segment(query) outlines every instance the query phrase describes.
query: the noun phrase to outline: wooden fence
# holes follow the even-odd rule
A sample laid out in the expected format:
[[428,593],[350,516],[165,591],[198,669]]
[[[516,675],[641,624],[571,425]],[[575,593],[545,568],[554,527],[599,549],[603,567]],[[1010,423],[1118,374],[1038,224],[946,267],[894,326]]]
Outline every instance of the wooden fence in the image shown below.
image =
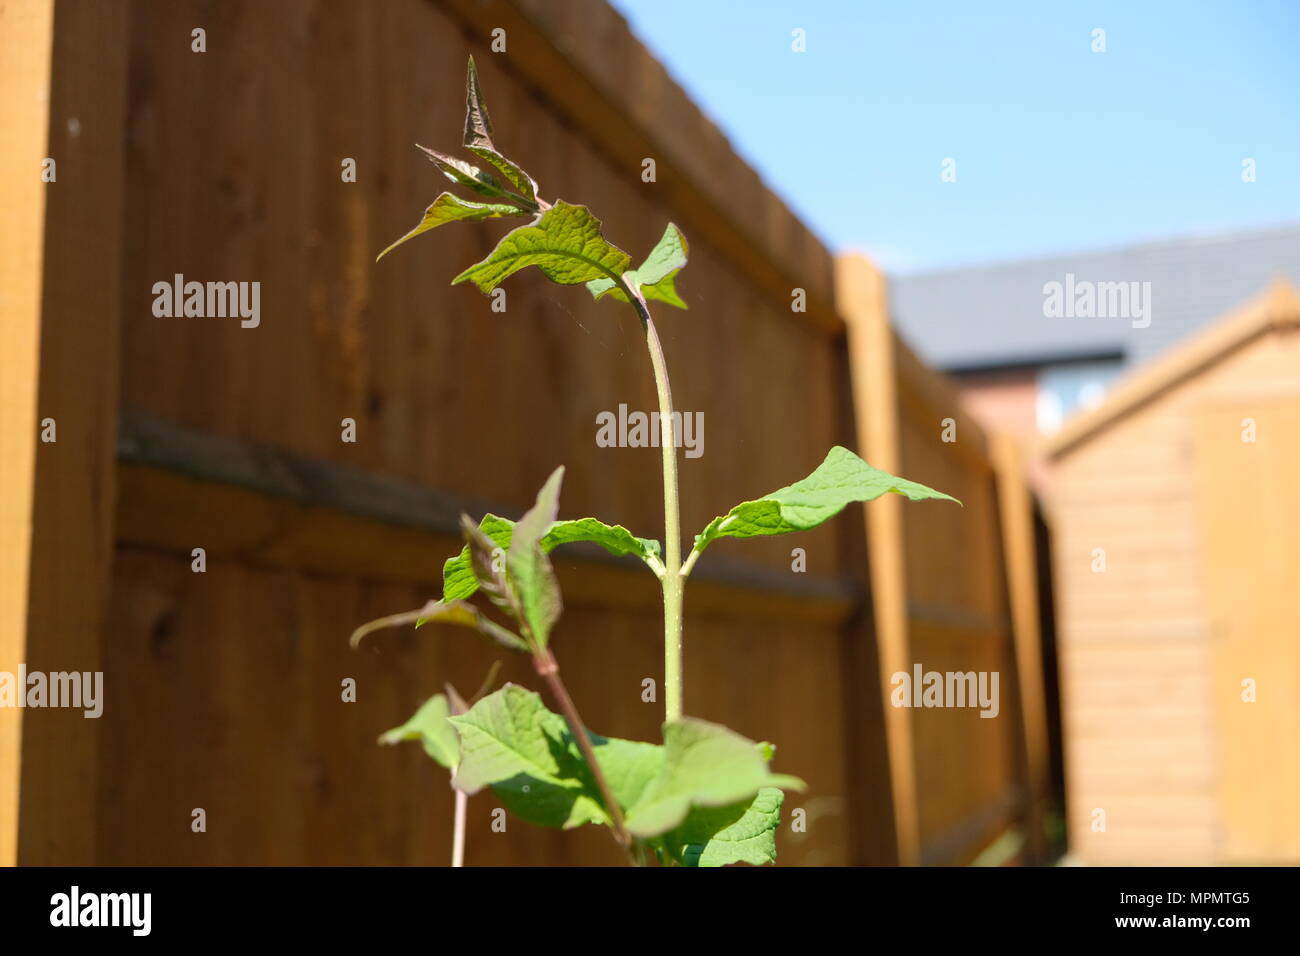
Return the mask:
[[[3,7],[3,144],[3,388],[1,531],[14,543],[0,566],[0,670],[103,670],[105,713],[0,709],[0,862],[179,864],[442,863],[449,853],[450,791],[416,747],[378,748],[374,739],[447,681],[472,689],[497,654],[458,632],[392,633],[353,653],[345,638],[358,621],[419,605],[434,593],[460,510],[519,513],[555,464],[568,465],[561,511],[622,522],[640,535],[660,535],[658,450],[596,447],[598,412],[656,407],[639,328],[624,308],[522,273],[509,282],[506,313],[449,277],[486,253],[501,230],[451,226],[373,263],[441,187],[410,141],[451,146],[460,132],[465,55],[476,54],[500,142],[541,180],[544,194],[590,204],[612,240],[637,255],[675,220],[693,244],[680,285],[692,309],[660,319],[678,407],[705,415],[704,455],[681,461],[686,534],[731,506],[806,475],[835,443],[963,499],[965,504],[878,502],[800,538],[714,544],[687,592],[686,711],[779,744],[778,768],[806,778],[806,832],[781,831],[783,864],[966,862],[1011,823],[1033,821],[1044,756],[1030,502],[1013,456],[964,417],[947,382],[921,365],[889,330],[880,277],[859,259],[837,263],[741,160],[603,2],[414,0],[385,4],[32,1]],[[556,555],[567,608],[556,645],[574,696],[597,731],[655,739],[662,706],[641,701],[642,678],[662,676],[657,584],[641,570],[578,549]],[[491,796],[471,800],[471,863],[618,862],[603,833],[490,828]],[[1001,716],[888,707],[891,675],[916,661],[928,669],[1000,671]],[[152,286],[177,274],[202,281],[260,281],[262,323],[153,316]],[[57,443],[34,441],[45,418],[57,421]],[[530,683],[529,669],[510,660],[502,677]],[[57,160],[57,182],[39,180],[44,156]],[[806,549],[806,572],[792,571],[791,547]],[[507,53],[488,49],[493,29],[505,30]],[[943,418],[955,419],[958,441],[943,441]],[[341,441],[343,419],[356,422],[356,442]],[[206,572],[193,572],[193,548],[205,549]],[[192,51],[193,29],[205,30],[206,53]],[[346,678],[356,680],[356,703],[341,700]]]
[[866,260],[850,256],[838,263],[838,300],[847,323],[860,451],[879,468],[920,479],[963,500],[962,511],[918,507],[894,496],[872,504],[867,511],[867,535],[882,681],[899,672],[998,672],[1002,712],[987,719],[968,709],[885,707],[899,858],[904,863],[966,862],[1020,819],[1026,855],[1037,860],[1042,852],[1042,812],[1048,789],[1048,757],[1032,506],[1016,444],[1003,435],[991,440],[964,412],[953,385],[923,365],[891,328],[884,279]]

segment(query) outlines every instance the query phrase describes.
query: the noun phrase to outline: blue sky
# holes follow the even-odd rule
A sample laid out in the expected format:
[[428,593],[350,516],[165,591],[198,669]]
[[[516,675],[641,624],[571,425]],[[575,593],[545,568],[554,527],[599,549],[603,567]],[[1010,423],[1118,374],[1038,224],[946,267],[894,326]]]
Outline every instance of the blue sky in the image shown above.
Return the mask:
[[[1295,0],[1068,2],[871,2],[847,0],[612,0],[637,34],[778,195],[832,250],[865,250],[891,271],[912,272],[1300,221],[1300,3]],[[806,53],[790,51],[794,28],[806,30]],[[941,163],[955,159],[956,182],[941,182]],[[1241,181],[1244,158],[1256,161],[1256,182]],[[1105,53],[1092,53],[1094,28],[1105,29]]]

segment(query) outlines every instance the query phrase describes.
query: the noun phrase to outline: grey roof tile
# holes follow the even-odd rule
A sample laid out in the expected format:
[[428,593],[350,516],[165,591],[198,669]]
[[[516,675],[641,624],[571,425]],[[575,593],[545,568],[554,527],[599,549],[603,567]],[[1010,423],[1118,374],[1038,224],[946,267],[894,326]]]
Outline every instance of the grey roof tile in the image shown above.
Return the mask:
[[[1142,363],[1265,290],[1279,276],[1300,287],[1300,225],[1196,237],[978,267],[890,277],[891,311],[899,332],[928,363],[947,370],[997,367],[1120,353],[1127,367]],[[1147,328],[1134,328],[1130,318],[1050,318],[1044,315],[1044,284],[1064,281],[1069,272],[1077,282],[1150,282],[1151,321]]]

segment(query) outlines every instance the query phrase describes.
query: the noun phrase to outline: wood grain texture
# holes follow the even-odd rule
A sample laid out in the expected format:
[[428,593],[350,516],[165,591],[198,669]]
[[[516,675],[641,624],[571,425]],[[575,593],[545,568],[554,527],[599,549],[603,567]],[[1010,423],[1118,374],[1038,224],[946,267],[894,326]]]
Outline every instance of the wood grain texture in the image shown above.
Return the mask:
[[[1023,753],[1026,720],[1043,723],[1041,708],[1025,719],[1008,589],[1008,568],[1026,559],[1024,548],[1008,556],[997,490],[991,444],[978,425],[963,412],[953,384],[918,361],[890,326],[885,280],[865,258],[847,256],[837,261],[838,300],[847,323],[859,449],[876,467],[922,482],[963,500],[964,508],[937,502],[911,503],[891,494],[869,505],[865,514],[885,722],[899,863],[967,863],[1011,825],[1036,826],[1025,810],[1031,789]],[[1002,703],[998,717],[986,720],[973,709],[912,709],[889,706],[893,674],[911,671],[917,662],[927,671],[998,672]],[[1024,662],[1042,684],[1041,663]],[[1016,619],[1025,627],[1030,607],[1019,607]]]
[[[440,629],[379,635],[354,653],[345,638],[362,620],[419,606],[435,592],[441,562],[457,545],[450,519],[471,501],[518,515],[556,464],[567,465],[562,511],[617,521],[644,536],[661,537],[659,450],[596,445],[598,413],[653,409],[656,397],[639,325],[629,310],[524,271],[506,284],[506,312],[450,277],[489,251],[507,226],[449,226],[374,262],[376,252],[410,227],[445,183],[411,143],[448,148],[460,137],[465,56],[476,55],[500,145],[539,179],[544,197],[589,203],[612,240],[638,259],[675,220],[691,239],[691,263],[679,282],[690,311],[656,310],[679,409],[704,415],[704,455],[681,459],[683,530],[688,537],[720,512],[805,476],[845,436],[877,464],[958,495],[967,507],[880,501],[803,536],[714,543],[687,592],[687,692],[697,714],[778,745],[777,767],[810,782],[788,805],[808,826],[779,832],[782,864],[964,862],[1023,815],[1023,771],[1017,763],[1019,702],[995,479],[984,434],[959,411],[951,383],[922,366],[890,330],[879,276],[845,286],[833,261],[603,3],[520,0],[399,0],[383,4],[150,2],[96,6],[57,2],[53,52],[98,49],[56,76],[51,131],[78,108],[83,139],[105,163],[53,193],[107,226],[74,232],[73,206],[14,208],[47,233],[40,316],[28,292],[21,352],[58,408],[63,471],[34,460],[37,529],[69,530],[68,548],[33,553],[33,619],[51,622],[42,647],[103,668],[110,693],[104,719],[59,744],[24,726],[23,800],[21,859],[122,864],[441,863],[449,851],[450,792],[417,747],[377,748],[375,739],[448,681],[472,691],[496,654],[471,636]],[[658,590],[644,570],[578,550],[555,558],[568,606],[556,642],[569,687],[596,731],[656,740],[662,705],[642,700],[642,681],[662,679]],[[470,863],[617,863],[613,842],[594,828],[561,835],[513,823],[494,834],[489,795],[470,802]],[[983,721],[974,711],[908,713],[886,705],[889,675],[918,659],[931,668],[1002,671],[1003,718]],[[174,278],[261,283],[261,322],[154,316],[153,285]],[[513,660],[502,678],[533,683],[527,663]],[[507,52],[488,49],[490,27],[507,27]],[[959,442],[939,441],[944,416],[957,420]],[[808,290],[808,312],[791,312],[793,288]],[[657,158],[657,182],[640,179],[645,156]],[[869,320],[846,340],[841,315]],[[192,548],[206,549],[207,571],[191,570]],[[206,30],[206,53],[189,47],[194,27]],[[357,702],[340,698],[343,679],[357,680]],[[194,809],[207,812],[207,832],[190,828]],[[356,160],[357,182],[341,180],[346,159]],[[343,420],[355,421],[357,441],[342,441]]]
[[[117,403],[122,204],[122,135],[126,97],[126,8],[122,5],[60,0],[37,16],[52,16],[48,80],[32,82],[18,99],[45,94],[48,140],[43,152],[57,161],[57,180],[46,187],[43,217],[37,228],[18,234],[16,241],[39,244],[39,318],[26,302],[24,339],[39,327],[39,368],[23,369],[25,383],[36,382],[37,414],[16,422],[36,442],[38,418],[55,420],[58,441],[36,445],[28,559],[24,660],[30,672],[100,671],[100,644],[112,557],[116,412]],[[94,864],[99,723],[75,709],[28,709],[22,719],[22,772],[18,816],[18,862],[30,864]],[[27,179],[39,181],[40,156],[24,153]]]
[[[1291,419],[1300,403],[1300,356],[1293,299],[1283,288],[1248,304],[1129,383],[1108,415],[1096,416],[1057,446],[1049,504],[1053,522],[1071,843],[1083,860],[1098,863],[1191,863],[1295,858],[1297,852],[1283,803],[1294,804],[1296,781],[1287,771],[1259,773],[1260,766],[1293,765],[1278,726],[1300,726],[1291,690],[1297,662],[1290,556],[1273,532],[1292,526],[1285,494],[1295,441]],[[1240,703],[1241,678],[1269,673],[1275,692],[1263,706]],[[1258,442],[1242,442],[1246,418],[1257,422]],[[1106,831],[1093,830],[1092,813],[1107,811]],[[1093,570],[1098,548],[1105,553],[1105,571]],[[1167,814],[1149,812],[1157,804],[1171,808]]]
[[[338,624],[418,604],[424,596],[417,588],[213,561],[204,575],[191,573],[188,557],[126,548],[119,553],[105,670],[130,703],[104,716],[104,760],[114,770],[103,791],[102,855],[120,863],[442,864],[450,850],[450,797],[444,774],[414,746],[376,747],[377,733],[400,722],[447,679],[463,691],[475,689],[493,659],[504,659],[503,680],[535,683],[526,659],[501,653],[468,632],[442,627],[378,635],[352,652]],[[781,832],[783,864],[846,863],[844,774],[839,726],[843,708],[837,681],[838,632],[794,622],[739,630],[729,618],[687,614],[697,653],[688,677],[700,717],[722,721],[753,738],[779,741],[779,766],[808,780],[810,792],[792,796],[788,808],[804,808],[811,822],[806,834]],[[555,644],[568,685],[594,730],[644,739],[657,737],[661,706],[641,701],[642,678],[658,676],[661,636],[653,615],[569,606]],[[490,830],[493,799],[489,792],[472,800],[467,859],[473,864],[617,864],[620,854],[603,832],[554,833],[510,821],[504,834]],[[189,814],[200,806],[207,811],[208,832],[192,833]],[[356,704],[341,699],[341,680],[351,677],[358,683]]]
[[[559,96],[604,99],[557,37],[511,21],[507,54],[492,54],[465,5],[411,1],[367,6],[291,2],[145,5],[132,19],[122,339],[123,409],[226,444],[222,459],[235,470],[249,448],[308,465],[312,477],[349,473],[519,514],[555,464],[567,465],[562,511],[618,521],[646,536],[661,537],[658,450],[596,446],[598,412],[654,408],[654,388],[638,323],[628,309],[523,272],[506,284],[507,312],[449,278],[490,249],[505,226],[453,227],[422,237],[375,265],[374,253],[410,226],[444,183],[411,142],[451,149],[460,137],[465,56],[476,55],[500,145],[539,178],[545,196],[589,203],[611,239],[638,257],[676,220],[691,239],[692,263],[680,282],[692,310],[657,314],[679,408],[704,414],[704,456],[682,460],[684,532],[812,470],[837,438],[835,337],[789,309],[791,284],[825,293],[830,259],[801,229],[783,227],[771,238],[727,208],[691,212],[699,185],[662,158],[657,185],[640,181],[644,118],[606,129]],[[372,740],[448,679],[474,687],[491,658],[461,635],[452,643],[392,635],[353,655],[344,640],[356,623],[426,601],[454,540],[433,527],[412,528],[320,501],[313,507],[247,487],[129,455],[120,467],[119,570],[114,582],[113,667],[133,704],[106,721],[109,777],[99,815],[106,859],[124,862],[442,862],[449,801],[438,777],[418,753],[375,748]],[[791,541],[718,542],[700,564],[687,595],[688,699],[742,732],[778,742],[781,766],[810,780],[807,834],[783,833],[782,862],[848,862],[842,634],[864,597],[840,567],[842,525],[800,536],[808,573],[791,571]],[[655,739],[662,705],[641,702],[641,679],[660,679],[658,589],[644,570],[558,554],[567,607],[557,651],[585,718],[604,732]],[[256,330],[213,319],[158,319],[151,314],[151,284],[179,273],[196,280],[261,281],[263,322]],[[487,797],[471,802],[470,863],[613,862],[602,833],[490,833]],[[638,77],[653,63],[616,17],[574,21]],[[354,672],[365,691],[357,706],[338,703],[338,680]],[[208,547],[209,572],[191,575],[187,545]],[[207,55],[179,42],[196,23],[207,29]],[[192,807],[209,807],[209,834],[189,833]],[[699,112],[667,89],[667,107],[686,117]],[[791,260],[823,275],[782,280]],[[358,442],[340,442],[341,419],[357,420]],[[357,160],[358,182],[340,182],[343,158]],[[174,783],[156,780],[175,757]],[[726,146],[707,136],[710,156]]]
[[[0,256],[0,357],[0,456],[6,464],[0,474],[0,533],[8,544],[0,552],[0,672],[17,674],[26,654],[34,486],[40,404],[38,400],[44,219],[48,184],[41,181],[41,162],[48,154],[49,92],[53,25],[53,2],[0,6],[0,96],[6,104],[0,120],[0,217],[7,225],[0,237],[4,252]],[[17,862],[21,765],[22,710],[0,707],[0,866]]]
[[[1300,390],[1291,400],[1264,400],[1208,406],[1196,415],[1197,476],[1206,582],[1205,604],[1210,634],[1209,686],[1219,769],[1216,793],[1221,823],[1219,854],[1232,862],[1282,862],[1300,859],[1300,826],[1295,811],[1300,802],[1300,617],[1294,588],[1300,579],[1300,545],[1294,532],[1300,523],[1300,407]],[[1242,441],[1242,421],[1251,418],[1258,429],[1254,443]]]
[[[911,671],[911,652],[907,618],[907,582],[904,563],[905,543],[900,499],[887,494],[863,515],[868,545],[880,672],[881,697],[885,704],[885,725],[898,864],[916,866],[921,860],[913,721],[908,710],[888,706],[892,674]],[[836,262],[837,300],[845,317],[859,451],[877,467],[898,475],[900,458],[895,353],[883,277],[866,259],[845,257]]]
[[994,436],[995,462],[1007,585],[1013,623],[1017,685],[1021,702],[1021,720],[1027,792],[1026,852],[1030,860],[1043,861],[1046,835],[1043,821],[1049,798],[1051,758],[1046,697],[1042,630],[1040,620],[1038,569],[1035,556],[1034,506],[1028,483],[1023,450],[1017,439],[1005,434]]
[[[830,259],[825,249],[733,149],[722,134],[631,33],[625,21],[603,0],[576,0],[562,5],[541,0],[445,0],[447,7],[481,38],[495,29],[505,30],[510,64],[552,100],[557,111],[631,178],[639,176],[644,158],[656,160],[657,181],[642,186],[676,209],[686,233],[706,237],[755,289],[785,305],[789,318],[824,333],[839,334],[844,326],[834,306]],[[792,290],[797,287],[807,291],[808,309],[799,313],[788,312]]]

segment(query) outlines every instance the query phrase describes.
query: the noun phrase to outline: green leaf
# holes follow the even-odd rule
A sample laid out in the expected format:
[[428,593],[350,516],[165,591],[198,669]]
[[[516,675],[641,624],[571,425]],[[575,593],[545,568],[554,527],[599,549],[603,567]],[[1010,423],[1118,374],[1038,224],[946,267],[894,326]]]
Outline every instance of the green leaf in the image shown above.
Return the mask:
[[522,607],[506,574],[505,563],[505,551],[482,531],[467,514],[461,513],[460,522],[468,551],[469,565],[477,590],[485,594],[494,605],[508,614],[518,622],[522,617]]
[[874,468],[846,448],[837,445],[830,451],[821,465],[804,479],[756,500],[739,504],[725,515],[715,518],[695,540],[695,551],[701,551],[718,537],[750,537],[781,534],[814,528],[838,514],[848,503],[869,501],[891,492],[903,495],[912,500],[933,499],[958,500],[950,496],[909,480],[899,478]]
[[684,236],[675,224],[670,222],[661,238],[640,266],[635,270],[638,282],[644,286],[656,284],[674,275],[688,263],[689,246]]
[[558,201],[532,224],[515,229],[506,235],[487,258],[465,270],[452,281],[452,285],[471,280],[484,294],[490,294],[505,278],[530,265],[535,265],[551,280],[562,285],[583,283],[601,276],[618,277],[630,263],[628,255],[606,241],[601,234],[600,223],[585,206],[575,206]]
[[[684,236],[674,224],[669,223],[662,237],[651,252],[640,266],[623,274],[624,281],[638,285],[644,298],[661,301],[679,308],[688,308],[675,290],[674,277],[687,263],[688,245]],[[587,286],[595,300],[609,294],[619,301],[628,302],[629,298],[613,279],[604,277],[588,281]]]
[[723,726],[694,718],[684,718],[664,725],[664,757],[659,773],[646,787],[639,800],[628,810],[625,823],[629,833],[641,838],[656,837],[682,825],[692,808],[722,808],[749,801],[764,787],[803,789],[803,782],[793,777],[772,774],[757,744]]
[[[654,540],[635,537],[622,525],[608,525],[594,518],[555,521],[541,541],[543,549],[548,553],[561,544],[584,541],[596,543],[614,556],[633,554],[653,565],[660,552],[660,544]],[[458,555],[447,560],[443,568],[444,590],[443,601],[462,600],[474,595],[479,586],[472,565],[469,549],[467,545]],[[511,543],[514,524],[509,520],[489,513],[480,522],[479,529],[500,548],[507,549]]]
[[533,210],[539,209],[536,198],[538,184],[526,171],[502,154],[491,148],[481,147],[469,147],[470,151],[480,158],[492,164],[511,185],[515,187]]
[[561,544],[586,541],[596,543],[615,556],[633,554],[644,559],[653,556],[658,557],[660,550],[659,541],[635,537],[623,526],[606,524],[594,518],[585,518],[556,521],[550,528],[542,540],[542,546],[549,552]]
[[[461,761],[452,784],[470,795],[490,786],[510,813],[531,824],[567,829],[590,822],[609,823],[598,789],[564,718],[547,710],[538,695],[516,685],[509,684],[480,700],[467,713],[449,719],[461,737]],[[615,799],[621,804],[633,804],[655,774],[662,758],[659,746],[590,734],[592,744]]]
[[719,808],[693,808],[681,825],[658,839],[662,846],[680,865],[691,867],[715,867],[738,863],[761,865],[776,862],[776,836],[784,794],[779,788],[764,787],[750,800]]
[[[740,862],[763,864],[775,859],[774,837],[782,800],[780,788],[803,789],[799,779],[768,773],[762,747],[725,728],[689,718],[665,726],[665,746],[589,734],[598,763],[633,835],[649,840],[686,866],[718,866]],[[602,798],[564,718],[549,711],[536,693],[509,684],[478,702],[468,713],[449,719],[461,738],[461,762],[452,784],[470,794],[490,786],[510,812],[524,821],[554,828],[570,828],[590,822],[609,824]]]
[[[444,589],[443,601],[453,601],[467,599],[479,590],[479,581],[474,569],[470,546],[466,544],[459,554],[446,560],[443,570]],[[511,521],[488,513],[479,524],[480,531],[501,550],[503,559],[505,549],[509,547],[513,526]]]
[[395,248],[414,237],[444,224],[456,221],[475,221],[487,219],[522,215],[521,210],[514,205],[478,203],[462,199],[450,193],[445,192],[440,194],[426,210],[422,219],[417,226],[383,250],[377,257],[376,262]]
[[453,601],[447,602],[429,601],[422,609],[386,616],[366,623],[356,628],[349,639],[353,649],[368,635],[380,629],[412,624],[417,628],[428,622],[449,623],[473,628],[514,650],[527,650],[527,645],[516,635],[481,614],[477,608],[463,601]]
[[441,765],[454,771],[460,759],[460,743],[458,735],[449,721],[450,705],[446,695],[437,694],[424,703],[410,719],[400,726],[386,732],[380,736],[379,743],[389,745],[403,741],[420,740],[428,756]]
[[562,599],[551,564],[541,544],[541,538],[555,521],[564,469],[561,465],[551,475],[538,494],[534,506],[515,524],[511,543],[506,555],[506,569],[510,583],[519,602],[526,636],[530,634],[538,646],[545,648],[552,628],[562,612]]
[[528,651],[528,646],[520,637],[489,618],[473,605],[460,600],[449,602],[429,602],[421,611],[414,624],[418,628],[428,623],[443,623],[454,624],[475,629],[511,650]]
[[567,829],[591,822],[605,822],[606,817],[598,799],[584,782],[581,756],[563,718],[546,710],[537,694],[509,684],[479,701],[467,713],[450,719],[462,741],[461,761],[452,785],[471,795],[490,785],[511,814],[536,825]]
[[[512,195],[499,180],[490,173],[478,167],[457,158],[423,146],[416,143],[416,148],[422,151],[444,174],[451,182],[468,188],[483,195],[494,198],[506,198]],[[524,210],[518,210],[518,215],[525,215]]]
[[492,164],[529,202],[536,204],[537,184],[525,171],[498,151],[492,140],[492,127],[479,82],[475,63],[471,55],[468,63],[467,76],[466,116],[463,140],[464,146],[476,155]]
[[677,292],[673,283],[675,273],[652,285],[641,285],[642,296],[649,301],[660,301],[664,303],[684,310],[688,309],[688,305]]

